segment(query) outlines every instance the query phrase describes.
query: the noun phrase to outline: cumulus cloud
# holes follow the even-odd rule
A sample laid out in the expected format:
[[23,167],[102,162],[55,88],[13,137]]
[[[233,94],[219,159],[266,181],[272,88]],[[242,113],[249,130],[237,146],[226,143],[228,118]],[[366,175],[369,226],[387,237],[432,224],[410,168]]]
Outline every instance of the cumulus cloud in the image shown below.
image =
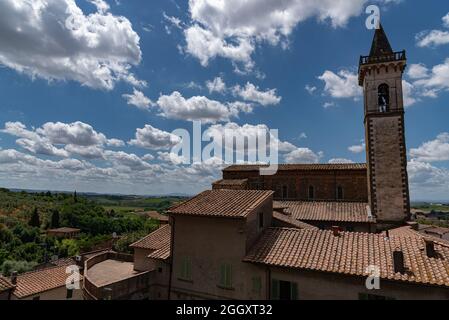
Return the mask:
[[349,151],[356,154],[360,153],[365,152],[366,148],[366,145],[367,144],[363,143],[359,145],[355,145],[348,147],[348,149]]
[[73,154],[88,158],[101,158],[104,146],[123,146],[124,142],[118,139],[108,139],[105,135],[94,130],[92,126],[79,121],[70,124],[59,122],[54,123],[52,122],[45,123],[42,127],[30,130],[21,122],[7,122],[2,132],[20,138],[15,142],[27,151],[37,154],[64,157],[68,157]]
[[408,171],[411,193],[414,198],[427,200],[428,199],[445,200],[445,199],[449,193],[449,184],[446,182],[449,181],[449,170],[436,167],[426,162],[422,162],[415,160],[411,160],[408,164]]
[[445,132],[438,135],[434,140],[423,143],[420,147],[410,149],[410,156],[414,159],[418,161],[425,162],[449,161],[449,133]]
[[407,89],[415,102],[421,98],[427,97],[436,98],[441,92],[449,90],[449,58],[442,63],[429,68],[422,64],[416,65],[412,65],[407,75],[414,81],[408,84],[406,83],[404,87],[404,93],[407,94]]
[[204,96],[196,96],[185,99],[180,92],[175,91],[170,95],[164,95],[158,98],[157,104],[161,111],[160,115],[166,118],[191,121],[200,120],[206,123],[213,123],[221,121],[228,121],[233,117],[237,117],[240,110],[236,108],[243,105],[228,104],[224,104],[218,101],[210,99]]
[[306,84],[305,89],[311,96],[317,89],[317,87],[309,85],[307,85]]
[[362,95],[362,88],[358,84],[358,75],[354,73],[347,70],[340,70],[337,74],[331,71],[327,70],[317,78],[321,80],[325,83],[324,92],[334,98],[352,98],[357,101]]
[[427,78],[429,73],[429,70],[425,65],[421,64],[411,64],[408,69],[407,74],[411,79],[418,79]]
[[258,87],[251,83],[247,82],[244,88],[238,85],[233,88],[233,94],[241,98],[245,101],[254,102],[264,106],[272,105],[276,105],[280,103],[282,98],[276,95],[276,89],[269,89],[266,91],[261,91]]
[[432,30],[430,31],[426,31],[421,33],[416,36],[417,44],[420,47],[428,47],[444,45],[449,43],[449,32],[447,31],[436,30]]
[[154,106],[155,105],[149,98],[144,95],[144,93],[134,88],[132,94],[123,94],[122,97],[126,100],[128,105],[132,105],[135,106],[140,109],[145,110],[149,110],[150,106]]
[[306,148],[297,148],[297,149],[289,153],[284,156],[286,163],[318,163],[324,154],[322,152],[316,153],[311,150],[312,149]]
[[211,93],[224,93],[227,89],[226,85],[222,78],[221,77],[217,77],[210,81],[206,81],[206,86],[208,89],[210,94]]
[[335,159],[331,159],[327,162],[330,164],[349,164],[354,163],[353,161],[348,159],[342,158],[333,158]]
[[[287,38],[291,33],[298,23],[314,17],[321,21],[329,21],[333,28],[344,26],[351,17],[358,16],[363,10],[366,0],[351,0],[345,1],[323,0],[318,1],[308,0],[289,0],[285,1],[257,0],[242,1],[238,0],[217,1],[213,0],[191,0],[188,5],[191,16],[191,25],[184,31],[187,43],[186,52],[199,59],[203,66],[207,66],[210,60],[217,57],[221,57],[244,64],[246,69],[251,69],[255,66],[251,57],[258,44],[265,43],[272,45],[282,44],[286,48]],[[385,3],[390,1],[381,1]]]
[[104,0],[91,0],[97,6],[97,12],[86,15],[74,0],[39,0],[18,2],[14,0],[2,0],[0,4],[0,36],[0,63],[21,73],[49,80],[76,81],[83,85],[96,89],[112,90],[118,81],[125,81],[135,85],[144,86],[145,82],[137,79],[130,70],[132,66],[138,65],[141,60],[140,39],[127,18],[115,16],[108,11],[109,7]]
[[145,128],[140,128],[136,130],[135,139],[130,140],[128,143],[131,145],[147,149],[151,149],[155,150],[166,149],[172,148],[181,142],[181,138],[171,133],[155,128],[150,125],[145,125]]

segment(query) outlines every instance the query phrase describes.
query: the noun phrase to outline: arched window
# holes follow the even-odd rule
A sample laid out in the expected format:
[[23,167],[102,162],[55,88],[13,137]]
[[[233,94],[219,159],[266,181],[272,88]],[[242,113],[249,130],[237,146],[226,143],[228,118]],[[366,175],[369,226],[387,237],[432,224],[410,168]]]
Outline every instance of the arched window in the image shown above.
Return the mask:
[[343,188],[342,186],[338,186],[336,192],[337,190],[337,200],[343,200]]
[[315,191],[313,186],[309,186],[308,191],[308,196],[309,200],[313,200],[315,197]]
[[386,113],[384,112],[389,112],[389,103],[390,105],[389,96],[389,86],[386,84],[381,84],[378,89],[378,102],[379,112]]

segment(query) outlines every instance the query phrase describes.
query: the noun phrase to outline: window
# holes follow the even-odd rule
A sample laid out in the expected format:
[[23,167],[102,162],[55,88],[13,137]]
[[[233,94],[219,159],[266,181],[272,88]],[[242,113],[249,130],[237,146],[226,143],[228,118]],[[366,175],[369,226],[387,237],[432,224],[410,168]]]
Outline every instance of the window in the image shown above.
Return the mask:
[[222,264],[220,267],[220,279],[219,286],[225,288],[232,288],[232,266],[229,264]]
[[265,213],[262,212],[258,213],[258,219],[259,229],[263,229],[264,227],[264,214]]
[[73,295],[73,289],[67,289],[66,299],[72,299]]
[[283,187],[282,185],[282,197],[283,199],[287,199],[288,197],[288,188],[285,184]]
[[262,294],[261,293],[262,285],[262,281],[260,276],[257,276],[252,278],[252,292],[258,295]]
[[359,300],[395,300],[394,298],[385,296],[370,294],[364,293],[360,293],[359,296]]
[[190,281],[192,280],[191,269],[191,259],[186,257],[182,259],[181,264],[180,274],[179,277],[181,280]]
[[389,95],[389,86],[386,84],[381,84],[378,89],[378,102],[379,112],[386,113],[384,112],[389,112],[389,104],[390,100]]
[[161,274],[163,270],[160,266],[158,269],[159,274],[160,272]]
[[293,282],[284,281],[273,279],[272,280],[271,295],[271,299],[274,300],[297,300],[298,298],[297,288],[297,284]]
[[308,196],[309,200],[313,200],[315,197],[315,191],[313,186],[309,186],[308,191]]
[[343,192],[343,188],[342,186],[338,186],[337,189],[337,200],[343,200],[344,197]]

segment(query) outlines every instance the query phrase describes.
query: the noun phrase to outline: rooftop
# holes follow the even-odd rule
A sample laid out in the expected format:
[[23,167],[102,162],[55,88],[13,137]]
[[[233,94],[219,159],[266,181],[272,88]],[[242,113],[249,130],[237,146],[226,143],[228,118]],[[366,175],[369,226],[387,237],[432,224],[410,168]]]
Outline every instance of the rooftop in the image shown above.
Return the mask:
[[168,221],[169,219],[170,218],[166,215],[158,213],[160,212],[154,211],[144,211],[146,212],[142,212],[141,214],[151,219],[153,219],[161,221]]
[[135,248],[145,249],[152,250],[158,250],[165,246],[168,243],[170,243],[171,237],[171,229],[170,225],[164,225],[155,231],[151,233],[145,237],[130,245],[130,247]]
[[14,288],[14,286],[10,281],[9,279],[0,275],[0,293],[5,291],[10,290]]
[[169,211],[170,214],[217,217],[240,218],[244,218],[266,200],[273,196],[273,191],[243,190],[209,190],[201,193],[193,198],[173,207]]
[[[37,271],[22,274],[17,277],[17,283],[16,288],[13,293],[17,298],[23,298],[61,287],[66,285],[66,280],[69,274],[66,273],[67,265],[61,266],[53,267]],[[82,280],[82,275],[80,275],[80,276]]]
[[[438,258],[428,258],[425,252],[425,244],[423,239],[415,237],[392,237],[388,239],[383,234],[352,233],[346,232],[336,236],[330,231],[282,228],[269,228],[244,259],[247,262],[290,268],[366,277],[367,266],[375,265],[379,267],[381,279],[431,285],[449,286],[449,246],[436,243],[435,249],[439,256]],[[393,252],[399,248],[404,254],[406,270],[404,274],[394,272],[393,263]]]
[[291,215],[294,219],[308,221],[318,221],[341,222],[373,223],[375,223],[375,219],[368,215],[368,204],[363,202],[325,202],[319,201],[315,202],[309,201],[277,201],[273,204],[278,207],[286,207],[285,212]]
[[273,211],[273,219],[280,221],[292,227],[302,229],[319,229],[316,227],[298,220],[291,217],[291,216],[277,212],[278,211]]
[[90,267],[87,271],[87,275],[90,281],[98,287],[102,287],[103,286],[121,281],[139,274],[139,272],[134,270],[134,266],[133,262],[121,261],[113,259],[109,259],[98,263]]
[[[366,170],[367,168],[366,163],[360,163],[356,164],[278,164],[278,171],[321,171],[350,170]],[[267,165],[232,165],[222,170],[226,172],[233,171],[258,171],[260,168],[267,167]]]
[[248,181],[248,179],[221,179],[223,180],[219,180],[213,183],[214,185],[227,186],[240,186],[245,185]]

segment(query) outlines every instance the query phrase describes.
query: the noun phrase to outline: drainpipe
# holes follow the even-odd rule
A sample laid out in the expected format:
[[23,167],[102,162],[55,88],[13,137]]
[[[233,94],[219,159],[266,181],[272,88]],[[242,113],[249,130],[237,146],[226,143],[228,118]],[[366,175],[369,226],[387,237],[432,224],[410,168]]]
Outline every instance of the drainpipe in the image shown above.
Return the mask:
[[171,216],[171,256],[169,260],[170,262],[169,276],[168,293],[168,300],[171,300],[171,290],[172,285],[173,265],[174,249],[174,245],[175,225],[175,220],[174,216]]

